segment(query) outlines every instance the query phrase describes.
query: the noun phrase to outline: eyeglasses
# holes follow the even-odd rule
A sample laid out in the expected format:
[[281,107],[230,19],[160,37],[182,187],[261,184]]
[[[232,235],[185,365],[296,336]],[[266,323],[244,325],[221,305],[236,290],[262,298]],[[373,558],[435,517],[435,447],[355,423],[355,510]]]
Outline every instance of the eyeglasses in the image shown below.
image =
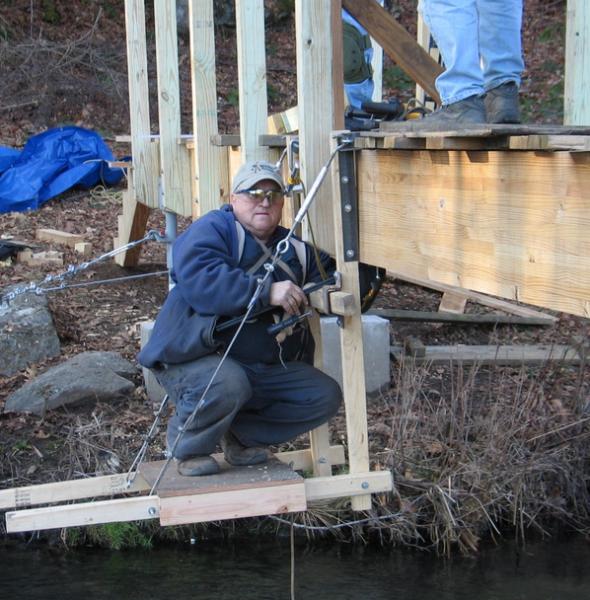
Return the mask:
[[249,190],[244,190],[236,192],[239,194],[244,194],[248,195],[250,201],[257,203],[261,203],[266,199],[270,204],[277,203],[283,199],[284,195],[282,191],[274,190],[251,189]]

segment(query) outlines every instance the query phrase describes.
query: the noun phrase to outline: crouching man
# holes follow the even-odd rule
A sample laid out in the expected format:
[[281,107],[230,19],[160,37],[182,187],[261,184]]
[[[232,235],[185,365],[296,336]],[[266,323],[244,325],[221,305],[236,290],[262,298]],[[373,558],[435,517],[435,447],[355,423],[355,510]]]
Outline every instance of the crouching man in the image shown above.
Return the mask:
[[232,183],[231,204],[208,213],[192,224],[174,243],[172,276],[174,284],[156,320],[151,338],[138,357],[140,363],[152,370],[174,404],[175,412],[168,423],[167,446],[170,452],[173,448],[179,474],[190,476],[210,475],[219,471],[219,466],[211,455],[220,442],[227,463],[238,466],[258,464],[268,460],[267,446],[282,443],[324,423],[337,412],[342,396],[339,386],[333,379],[312,366],[314,343],[306,323],[301,321],[281,343],[266,331],[279,311],[289,316],[301,313],[308,301],[302,289],[306,283],[321,281],[321,271],[333,273],[334,263],[326,253],[317,253],[301,240],[293,239],[266,282],[253,312],[272,305],[278,309],[248,321],[239,334],[209,389],[192,423],[187,423],[221,361],[221,356],[231,341],[238,326],[217,333],[215,327],[245,312],[268,262],[287,230],[279,225],[284,201],[284,185],[280,174],[271,163],[260,161],[243,164]]

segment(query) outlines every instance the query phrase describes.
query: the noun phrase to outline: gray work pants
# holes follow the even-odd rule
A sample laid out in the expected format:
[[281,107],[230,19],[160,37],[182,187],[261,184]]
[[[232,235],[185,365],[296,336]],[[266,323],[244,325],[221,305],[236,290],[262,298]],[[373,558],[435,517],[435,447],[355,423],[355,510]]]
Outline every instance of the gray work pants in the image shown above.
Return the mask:
[[[285,365],[245,364],[228,357],[215,378],[195,419],[182,436],[173,455],[180,459],[213,453],[221,438],[229,429],[244,446],[267,446],[285,442],[328,421],[337,411],[342,399],[342,393],[337,382],[311,365],[301,362],[289,362]],[[175,413],[168,422],[167,445],[171,451],[179,432],[195,408],[221,358],[217,355],[210,355],[191,362],[154,369],[154,373],[175,406]]]

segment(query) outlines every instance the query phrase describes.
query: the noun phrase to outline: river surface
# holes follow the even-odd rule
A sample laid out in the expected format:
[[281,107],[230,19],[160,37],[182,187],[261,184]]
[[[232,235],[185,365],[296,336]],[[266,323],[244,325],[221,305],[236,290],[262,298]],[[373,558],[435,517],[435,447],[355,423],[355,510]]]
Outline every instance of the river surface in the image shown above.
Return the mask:
[[[232,543],[199,542],[143,551],[57,550],[28,546],[0,548],[0,599],[119,600],[171,599],[176,600],[262,600],[289,599],[291,591],[291,554],[288,540],[246,541]],[[590,543],[580,539],[529,544],[521,550],[504,542],[499,546],[486,548],[475,558],[456,557],[448,561],[422,552],[393,549],[363,548],[332,544],[320,547],[308,547],[298,542],[295,552],[295,596],[297,600],[355,599],[372,600],[445,600],[454,599],[477,600],[590,600]]]

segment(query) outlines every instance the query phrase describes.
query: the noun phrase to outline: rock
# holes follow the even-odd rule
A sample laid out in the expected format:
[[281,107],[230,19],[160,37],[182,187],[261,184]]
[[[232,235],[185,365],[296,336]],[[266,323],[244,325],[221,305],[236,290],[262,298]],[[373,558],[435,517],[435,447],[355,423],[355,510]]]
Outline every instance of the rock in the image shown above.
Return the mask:
[[85,352],[57,366],[51,368],[41,375],[23,386],[6,399],[4,412],[30,412],[41,415],[60,406],[69,405],[93,404],[98,401],[109,401],[126,395],[132,392],[136,386],[129,379],[136,375],[138,368],[115,352]]
[[[0,376],[10,376],[29,365],[60,354],[60,342],[50,313],[47,306],[47,297],[28,293],[16,297],[8,306],[0,306]],[[11,289],[1,291],[3,295]]]

